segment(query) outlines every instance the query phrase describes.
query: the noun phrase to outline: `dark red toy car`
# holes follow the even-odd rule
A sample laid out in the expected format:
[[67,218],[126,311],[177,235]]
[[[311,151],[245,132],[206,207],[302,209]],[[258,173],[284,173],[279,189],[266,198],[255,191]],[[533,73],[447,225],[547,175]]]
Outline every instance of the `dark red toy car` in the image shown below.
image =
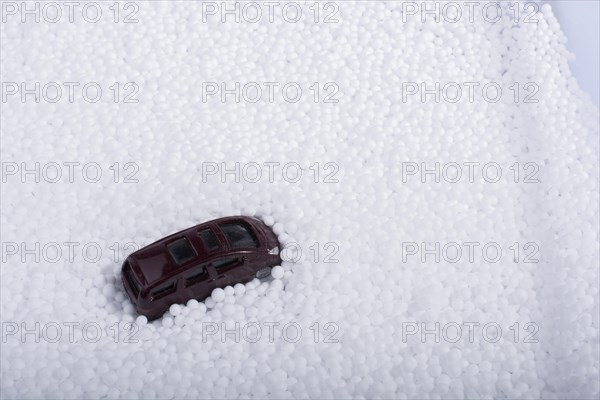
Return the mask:
[[236,216],[218,219],[198,225],[168,236],[129,255],[122,266],[122,280],[126,291],[138,312],[150,320],[158,318],[173,304],[186,302],[191,299],[204,300],[216,288],[247,282],[255,277],[263,278],[269,275],[272,267],[281,264],[278,239],[271,229],[258,219],[244,216]]

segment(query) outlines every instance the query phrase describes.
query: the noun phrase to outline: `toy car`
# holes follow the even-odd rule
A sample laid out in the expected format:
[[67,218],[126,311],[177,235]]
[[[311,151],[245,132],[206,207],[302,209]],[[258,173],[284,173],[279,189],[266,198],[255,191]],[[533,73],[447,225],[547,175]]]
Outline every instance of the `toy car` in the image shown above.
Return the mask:
[[149,320],[158,318],[173,304],[186,302],[191,299],[202,300],[209,296],[214,289],[249,281],[256,277],[261,279],[269,275],[272,267],[281,264],[278,239],[271,229],[258,219],[244,216],[222,218],[201,224],[171,235],[149,245],[129,255],[122,265],[122,279],[125,290],[139,314],[147,316]]

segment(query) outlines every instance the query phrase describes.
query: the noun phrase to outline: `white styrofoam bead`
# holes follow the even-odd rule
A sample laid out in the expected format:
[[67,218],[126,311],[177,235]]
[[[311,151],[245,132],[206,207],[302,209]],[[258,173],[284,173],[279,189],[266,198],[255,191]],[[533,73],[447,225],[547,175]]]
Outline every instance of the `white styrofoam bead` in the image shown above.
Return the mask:
[[226,291],[220,288],[217,288],[212,291],[211,297],[216,303],[221,302],[225,299],[226,295]]

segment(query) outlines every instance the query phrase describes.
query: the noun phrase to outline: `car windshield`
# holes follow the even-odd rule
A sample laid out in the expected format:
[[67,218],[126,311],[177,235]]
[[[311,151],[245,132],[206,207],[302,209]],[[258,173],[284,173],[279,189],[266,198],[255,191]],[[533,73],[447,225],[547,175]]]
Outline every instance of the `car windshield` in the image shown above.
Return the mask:
[[249,227],[244,224],[240,223],[228,223],[220,225],[220,227],[227,239],[230,244],[231,248],[256,248],[260,246],[257,239],[251,231]]
[[189,241],[185,238],[181,238],[167,245],[167,249],[174,260],[178,265],[182,265],[196,257],[197,253],[196,252]]

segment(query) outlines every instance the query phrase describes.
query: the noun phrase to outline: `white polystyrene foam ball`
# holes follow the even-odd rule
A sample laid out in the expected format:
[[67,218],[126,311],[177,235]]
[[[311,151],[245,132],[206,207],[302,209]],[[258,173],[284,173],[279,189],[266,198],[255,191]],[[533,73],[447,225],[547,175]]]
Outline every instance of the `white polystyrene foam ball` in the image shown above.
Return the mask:
[[186,306],[190,309],[194,309],[198,307],[199,303],[196,299],[190,299],[186,304]]
[[166,328],[172,327],[174,322],[172,317],[164,316],[162,320],[162,326]]
[[271,274],[274,279],[279,279],[283,278],[285,270],[280,266],[276,266],[272,268],[271,273]]
[[245,293],[246,289],[245,285],[239,283],[234,286],[234,288],[235,294],[239,296]]
[[212,300],[217,303],[221,302],[225,299],[226,295],[226,293],[223,289],[219,288],[216,288],[212,291],[211,296]]
[[278,222],[272,226],[273,232],[277,235],[283,233],[284,229],[284,227],[282,223]]

